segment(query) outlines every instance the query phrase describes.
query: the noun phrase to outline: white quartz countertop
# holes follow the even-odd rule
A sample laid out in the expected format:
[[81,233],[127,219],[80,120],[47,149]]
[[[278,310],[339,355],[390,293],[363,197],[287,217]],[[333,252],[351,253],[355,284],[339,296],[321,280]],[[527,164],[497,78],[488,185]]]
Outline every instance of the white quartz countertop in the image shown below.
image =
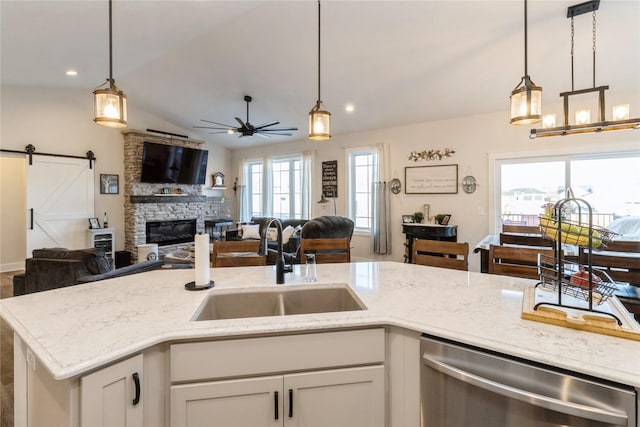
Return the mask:
[[[162,342],[178,340],[306,331],[379,325],[393,325],[633,386],[640,387],[640,342],[520,319],[523,289],[536,283],[531,280],[389,262],[375,263],[325,264],[317,266],[319,282],[309,285],[305,283],[299,266],[294,266],[294,272],[286,274],[286,285],[275,285],[275,270],[273,266],[212,269],[211,276],[216,284],[213,289],[193,292],[184,290],[184,284],[194,280],[194,270],[160,270],[7,299],[0,300],[0,314],[57,380],[74,377]],[[236,289],[243,291],[258,288],[286,286],[319,286],[346,282],[369,309],[360,311],[195,322],[190,319],[207,294]]]

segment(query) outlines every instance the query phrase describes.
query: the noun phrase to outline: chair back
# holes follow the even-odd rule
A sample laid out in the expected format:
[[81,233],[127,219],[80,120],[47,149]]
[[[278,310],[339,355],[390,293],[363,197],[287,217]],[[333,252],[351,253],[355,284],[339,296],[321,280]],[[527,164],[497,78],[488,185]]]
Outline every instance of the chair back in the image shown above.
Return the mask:
[[552,248],[502,246],[490,245],[488,270],[489,274],[505,275],[525,278],[538,279],[539,275],[537,264],[538,260],[538,254],[542,254],[550,257],[554,257],[554,252]]
[[[598,269],[605,270],[610,277],[615,281],[624,282],[640,287],[640,241],[617,241],[615,240],[608,243],[607,245],[597,249],[592,254],[592,266]],[[588,256],[589,250],[585,248],[580,248],[579,255],[579,262],[582,264],[588,264]]]
[[509,244],[514,245],[531,246],[550,247],[554,248],[554,241],[541,235],[530,235],[516,234],[506,233],[502,232],[504,233],[500,233],[500,245]]
[[350,255],[350,239],[346,238],[301,238],[300,253],[300,263],[305,265],[306,261],[305,253],[314,253],[316,256],[316,263],[347,263],[351,262]]
[[533,234],[542,234],[539,226],[528,225],[512,224],[503,224],[502,229],[502,233],[510,233]]
[[213,246],[212,259],[211,261],[212,267],[229,267],[252,266],[262,266],[266,265],[266,256],[259,253],[260,241],[253,240],[247,241],[215,241]]
[[416,264],[436,267],[440,267],[468,271],[468,258],[469,246],[467,242],[462,243],[421,239],[414,239],[412,247],[413,252],[412,257],[412,262]]

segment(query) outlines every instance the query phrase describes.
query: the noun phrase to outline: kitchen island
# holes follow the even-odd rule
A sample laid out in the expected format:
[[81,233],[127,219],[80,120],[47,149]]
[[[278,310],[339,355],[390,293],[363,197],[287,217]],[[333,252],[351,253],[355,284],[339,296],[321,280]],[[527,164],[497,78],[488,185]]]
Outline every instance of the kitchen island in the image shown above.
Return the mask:
[[[16,420],[20,420],[28,405],[20,396],[28,386],[24,376],[29,369],[44,367],[53,384],[68,382],[73,396],[75,380],[106,366],[151,349],[157,355],[167,351],[163,346],[178,342],[315,333],[383,327],[396,331],[406,331],[411,340],[423,333],[633,387],[640,388],[640,342],[575,330],[521,319],[522,291],[536,282],[530,280],[388,262],[317,265],[318,282],[310,285],[305,283],[299,266],[294,266],[294,272],[286,275],[286,285],[275,285],[275,270],[274,266],[213,269],[211,274],[216,286],[210,290],[191,292],[184,290],[184,284],[193,280],[194,270],[159,270],[4,300],[0,301],[0,313],[16,334]],[[301,286],[323,286],[323,284],[346,284],[366,306],[367,310],[205,321],[190,320],[209,293]],[[163,356],[158,356],[158,366],[162,368],[167,363]],[[28,366],[18,366],[22,357]]]

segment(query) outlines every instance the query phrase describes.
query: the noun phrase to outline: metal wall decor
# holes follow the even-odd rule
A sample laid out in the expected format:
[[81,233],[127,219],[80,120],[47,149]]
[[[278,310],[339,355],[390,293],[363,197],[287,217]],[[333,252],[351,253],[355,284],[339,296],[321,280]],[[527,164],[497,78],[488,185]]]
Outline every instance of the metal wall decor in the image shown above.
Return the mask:
[[451,157],[456,152],[453,150],[448,149],[450,148],[446,148],[442,150],[425,150],[420,152],[414,151],[410,153],[408,159],[416,162],[419,160],[441,160],[445,158]]
[[463,178],[462,183],[462,187],[464,192],[468,194],[472,194],[476,191],[477,183],[475,177],[468,175]]
[[399,194],[401,191],[402,185],[401,181],[397,178],[395,178],[390,181],[390,191],[394,194]]

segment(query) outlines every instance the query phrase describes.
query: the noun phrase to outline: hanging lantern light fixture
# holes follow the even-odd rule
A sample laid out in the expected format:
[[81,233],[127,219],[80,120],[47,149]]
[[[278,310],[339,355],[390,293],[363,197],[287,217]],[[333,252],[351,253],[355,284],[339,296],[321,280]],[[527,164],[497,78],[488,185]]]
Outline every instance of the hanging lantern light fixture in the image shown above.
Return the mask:
[[330,129],[330,119],[331,113],[324,108],[321,99],[321,46],[321,29],[320,0],[318,0],[318,97],[315,105],[309,113],[309,139],[317,141],[322,141],[331,138]]
[[527,0],[524,0],[524,75],[516,88],[512,91],[510,99],[511,101],[511,118],[510,123],[515,125],[528,124],[539,122],[542,118],[541,108],[542,102],[542,88],[534,84],[528,74],[527,25]]
[[[122,91],[118,89],[113,78],[112,43],[112,0],[109,0],[109,77],[106,82],[94,91],[94,122],[99,125],[117,128],[123,128],[127,126],[126,96]],[[106,88],[102,88],[106,84],[110,85]]]

